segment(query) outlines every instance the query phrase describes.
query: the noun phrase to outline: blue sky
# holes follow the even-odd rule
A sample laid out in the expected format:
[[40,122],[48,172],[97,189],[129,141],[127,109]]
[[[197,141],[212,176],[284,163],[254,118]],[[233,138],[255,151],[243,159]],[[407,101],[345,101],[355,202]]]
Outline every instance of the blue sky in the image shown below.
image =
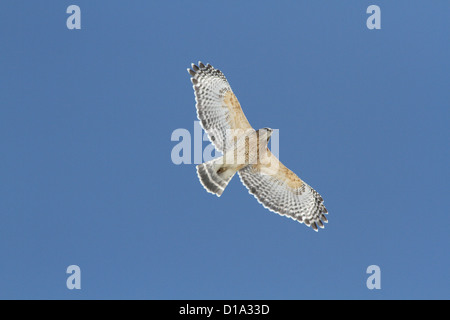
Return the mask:
[[[350,299],[449,298],[449,211],[446,204],[449,187],[449,51],[448,1],[230,1],[225,4],[214,1],[1,1],[0,6],[0,298],[45,299]],[[194,165],[173,165],[171,133],[179,127],[193,131],[196,118],[193,90],[185,69],[201,59],[224,71],[252,126],[280,129],[280,157],[283,163],[322,194],[329,212],[326,228],[318,232],[264,209],[235,177],[220,199],[206,192],[197,179]],[[381,30],[366,29],[366,8],[373,3],[381,7]],[[81,268],[81,290],[66,289],[66,267],[75,264]],[[366,289],[366,267],[377,264],[381,269],[381,290]],[[67,7],[73,3],[81,7],[81,30],[66,29]]]

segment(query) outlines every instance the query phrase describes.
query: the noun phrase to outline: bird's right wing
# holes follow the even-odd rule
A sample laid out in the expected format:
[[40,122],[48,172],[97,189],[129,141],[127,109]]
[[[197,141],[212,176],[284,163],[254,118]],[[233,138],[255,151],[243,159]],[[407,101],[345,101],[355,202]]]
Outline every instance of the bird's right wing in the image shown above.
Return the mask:
[[203,128],[207,133],[210,140],[219,151],[225,151],[233,144],[234,138],[239,136],[249,130],[253,129],[244,114],[240,105],[227,80],[221,71],[213,67],[209,64],[205,65],[199,61],[199,66],[192,64],[192,69],[188,69],[195,93],[197,113],[198,118],[201,122]]
[[286,167],[267,149],[267,157],[266,161],[251,165],[249,165],[238,171],[241,180],[247,188],[263,206],[272,211],[291,218],[312,227],[317,232],[318,226],[323,228],[323,222],[327,222],[325,215],[327,211],[323,203],[323,199],[316,191],[303,181],[294,173]]

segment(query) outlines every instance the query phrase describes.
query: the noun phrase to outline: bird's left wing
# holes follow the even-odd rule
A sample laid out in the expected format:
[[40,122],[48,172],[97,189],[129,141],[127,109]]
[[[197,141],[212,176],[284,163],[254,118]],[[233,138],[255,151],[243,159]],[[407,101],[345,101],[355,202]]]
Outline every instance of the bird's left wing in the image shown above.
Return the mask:
[[203,128],[207,133],[210,140],[219,151],[225,151],[234,143],[234,137],[238,137],[247,130],[252,130],[251,126],[244,114],[238,100],[232,90],[226,78],[220,70],[216,69],[209,64],[205,65],[199,61],[199,66],[192,64],[192,69],[188,69],[195,93],[197,114]]
[[249,165],[238,171],[240,177],[242,182],[261,204],[268,209],[281,215],[287,216],[293,219],[312,227],[317,232],[318,226],[324,228],[323,222],[327,222],[325,215],[327,211],[323,203],[323,199],[316,191],[303,181],[294,173],[286,167],[267,149],[267,156],[266,161],[255,164]]

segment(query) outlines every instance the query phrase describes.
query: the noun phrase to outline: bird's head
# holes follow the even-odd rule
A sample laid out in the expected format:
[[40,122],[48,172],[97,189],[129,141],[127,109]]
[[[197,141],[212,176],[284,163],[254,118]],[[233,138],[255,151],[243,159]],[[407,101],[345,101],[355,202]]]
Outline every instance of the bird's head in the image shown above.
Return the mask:
[[260,138],[266,137],[268,142],[273,132],[273,129],[269,128],[266,127],[266,128],[259,129],[258,132]]

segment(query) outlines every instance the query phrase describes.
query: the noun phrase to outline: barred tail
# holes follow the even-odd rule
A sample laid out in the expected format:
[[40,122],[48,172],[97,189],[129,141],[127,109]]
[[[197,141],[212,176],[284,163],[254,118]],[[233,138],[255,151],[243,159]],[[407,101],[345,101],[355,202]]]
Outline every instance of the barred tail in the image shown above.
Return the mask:
[[236,172],[236,170],[229,166],[222,164],[221,158],[218,158],[201,164],[197,166],[197,173],[200,181],[206,190],[211,193],[215,194],[219,197],[221,196],[224,190]]

